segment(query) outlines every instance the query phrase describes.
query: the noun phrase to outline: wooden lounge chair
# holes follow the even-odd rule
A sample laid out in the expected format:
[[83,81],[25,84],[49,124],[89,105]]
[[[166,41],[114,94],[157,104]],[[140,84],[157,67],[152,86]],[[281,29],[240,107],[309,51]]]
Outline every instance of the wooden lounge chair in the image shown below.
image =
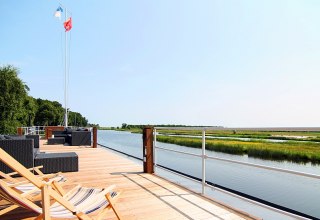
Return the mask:
[[[8,185],[7,186],[13,189],[23,197],[24,197],[30,200],[31,201],[37,201],[41,200],[41,190],[36,187],[31,183],[27,183],[27,181],[23,181],[19,182],[12,183],[8,182],[4,182]],[[19,207],[13,203],[11,203],[4,209],[0,210],[0,216],[9,212]],[[59,176],[56,177],[58,178],[55,177],[49,180],[50,182],[55,181],[55,178],[61,185],[60,181],[64,181],[64,179]],[[3,199],[0,192],[0,201],[3,200]]]
[[[14,187],[17,192],[19,192],[25,196],[30,195],[30,197],[29,198],[35,201],[41,199],[41,196],[38,195],[41,193],[41,190],[27,180],[20,178],[13,178],[12,176],[19,174],[16,172],[9,173],[7,174],[0,171],[0,175],[10,187]],[[51,183],[54,181],[57,183],[62,184],[66,182],[66,178],[60,173],[47,174],[43,174],[40,170],[43,166],[37,166],[39,167],[30,168],[27,170],[33,171],[38,174],[36,177]]]
[[[27,180],[26,180],[22,178],[12,178],[19,173],[15,172],[9,173],[7,174],[0,171],[0,175],[10,188],[14,188],[15,191],[21,194],[21,196],[26,197],[30,200],[35,201],[37,201],[41,199],[41,190]],[[44,180],[51,183],[55,180],[54,188],[56,187],[57,183],[62,184],[67,180],[60,174],[62,173],[47,174],[43,174],[40,170],[43,166],[40,166],[36,167],[27,169],[30,171],[34,171],[37,175],[38,174],[36,177],[42,180]],[[12,204],[7,207],[7,208],[0,210],[0,216],[15,209],[19,207],[18,205]],[[0,199],[1,201],[1,196]]]
[[[69,218],[76,217],[85,220],[92,219],[87,215],[99,209],[102,209],[97,216],[97,219],[102,219],[106,214],[108,209],[112,209],[117,217],[119,219],[120,219],[119,215],[114,206],[115,199],[118,198],[119,193],[112,191],[114,187],[113,185],[106,189],[96,189],[77,186],[65,194],[63,191],[61,186],[54,181],[52,182],[48,182],[41,179],[36,176],[8,154],[2,149],[0,147],[0,160],[18,173],[31,183],[37,188],[41,190],[42,203],[42,207],[39,206],[31,200],[18,192],[6,182],[0,179],[0,197],[13,204],[14,207],[23,207],[40,215],[36,219],[50,219],[51,217],[58,218]],[[50,198],[56,201],[50,206]],[[53,190],[54,187],[57,190]]]

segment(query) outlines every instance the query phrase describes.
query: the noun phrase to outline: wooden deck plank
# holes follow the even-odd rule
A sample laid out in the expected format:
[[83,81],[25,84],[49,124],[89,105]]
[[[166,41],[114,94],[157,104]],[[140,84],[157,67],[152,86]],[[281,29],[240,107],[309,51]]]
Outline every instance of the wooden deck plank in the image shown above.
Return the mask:
[[[45,141],[41,141],[41,145],[40,150],[47,153],[54,152],[76,152],[79,157],[79,172],[72,172],[62,174],[69,180],[64,184],[63,188],[67,190],[78,184],[85,186],[101,188],[114,184],[122,191],[116,207],[120,211],[122,219],[148,219],[152,220],[161,219],[233,219],[253,219],[253,218],[226,207],[202,197],[187,189],[183,188],[155,175],[142,173],[142,166],[124,157],[119,156],[104,148],[91,148],[74,146],[52,145],[46,145]],[[21,219],[33,220],[32,213],[22,209],[18,209],[0,217],[2,220]],[[116,218],[111,210],[106,218],[112,220]]]

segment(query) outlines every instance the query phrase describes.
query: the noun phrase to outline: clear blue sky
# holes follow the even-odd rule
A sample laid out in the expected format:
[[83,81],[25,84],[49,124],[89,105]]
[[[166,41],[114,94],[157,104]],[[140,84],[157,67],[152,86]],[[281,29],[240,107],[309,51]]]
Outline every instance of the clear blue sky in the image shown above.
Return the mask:
[[[60,2],[72,11],[73,25],[71,33],[70,81],[69,88],[69,105],[71,110],[79,112],[91,122],[106,126],[117,126],[124,122],[130,124],[172,124],[238,126],[244,127],[257,126],[320,126],[320,1],[314,0],[232,0],[191,0],[164,0],[158,1],[140,0],[104,1],[65,0]],[[52,16],[60,1],[12,0],[0,2],[1,17],[0,22],[0,65],[12,64],[20,69],[20,76],[31,89],[30,93],[33,97],[58,101],[64,103],[64,80],[62,51],[64,32],[62,23]]]

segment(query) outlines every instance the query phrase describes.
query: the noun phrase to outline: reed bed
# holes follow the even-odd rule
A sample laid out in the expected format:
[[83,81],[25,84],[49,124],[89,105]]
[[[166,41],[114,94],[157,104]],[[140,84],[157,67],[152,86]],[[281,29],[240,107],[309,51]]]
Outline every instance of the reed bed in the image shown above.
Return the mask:
[[[210,131],[210,130],[205,132],[207,136],[216,137],[229,137],[242,138],[265,139],[283,140],[304,141],[320,142],[320,132],[310,132],[276,131],[258,131],[226,130],[218,130]],[[195,135],[193,136],[201,135],[202,131],[200,130],[159,130],[160,135],[161,134],[168,135]]]
[[[303,163],[310,162],[316,164],[320,164],[320,143],[302,142],[290,141],[281,143],[267,142],[262,140],[260,141],[246,141],[227,139],[222,140],[220,139],[206,139],[206,149],[209,150],[231,154],[242,155],[246,154],[250,157],[253,157],[263,159],[282,161],[286,160],[299,163]],[[167,143],[190,147],[198,148],[202,148],[202,141],[200,138],[180,137],[174,137],[170,136],[158,135],[157,137],[157,141]]]

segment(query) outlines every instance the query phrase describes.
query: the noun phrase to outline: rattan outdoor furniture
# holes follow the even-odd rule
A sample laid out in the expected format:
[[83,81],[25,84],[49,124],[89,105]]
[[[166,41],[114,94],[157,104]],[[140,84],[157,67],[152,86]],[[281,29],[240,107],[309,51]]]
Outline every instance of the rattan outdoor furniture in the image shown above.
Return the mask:
[[38,149],[40,145],[40,136],[38,135],[25,135],[26,139],[33,139],[34,141],[34,148],[37,148]]
[[[34,167],[34,155],[37,153],[38,149],[34,147],[34,140],[32,139],[15,139],[17,140],[11,139],[12,140],[6,139],[8,140],[0,140],[0,147],[13,157],[23,165],[26,167]],[[5,173],[10,173],[14,171],[6,165],[0,161],[0,171],[4,172]]]
[[[72,146],[90,146],[91,144],[91,131],[83,130],[76,130],[66,129],[63,131],[58,130],[56,131],[52,131],[52,136],[53,134],[54,138],[65,138],[65,142]],[[56,141],[52,140],[48,139],[48,144],[54,144],[55,142]]]
[[42,171],[43,173],[48,174],[46,173],[65,172],[77,172],[78,170],[78,155],[74,152],[69,152],[65,153],[43,153],[37,154],[34,161],[34,165],[37,166],[43,166]]
[[63,144],[65,143],[65,138],[63,137],[54,137],[52,138],[48,138],[48,145]]
[[[77,154],[73,152],[67,153],[40,153],[39,148],[35,148],[34,143],[40,139],[36,137],[31,137],[27,138],[24,136],[11,136],[11,139],[0,140],[0,147],[23,165],[30,168],[43,165],[43,173],[66,172],[73,172],[78,171],[78,158]],[[4,164],[0,160],[0,170],[4,173],[11,173],[13,170]],[[65,138],[58,138],[55,140],[61,140]],[[39,143],[36,144],[39,146]]]
[[89,131],[73,131],[72,130],[71,135],[69,138],[69,144],[72,146],[90,146],[91,144],[91,132]]

